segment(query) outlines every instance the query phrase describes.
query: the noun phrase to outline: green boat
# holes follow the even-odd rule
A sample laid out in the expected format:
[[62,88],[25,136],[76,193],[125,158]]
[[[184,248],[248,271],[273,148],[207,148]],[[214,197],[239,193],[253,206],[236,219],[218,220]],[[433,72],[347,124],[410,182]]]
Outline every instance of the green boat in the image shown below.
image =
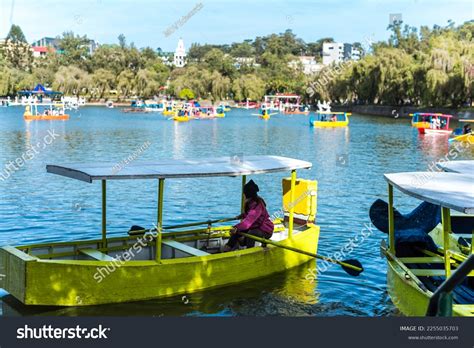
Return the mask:
[[[381,251],[387,261],[387,288],[392,301],[401,313],[408,316],[425,316],[434,296],[437,300],[441,289],[455,277],[460,278],[461,267],[465,271],[465,265],[472,264],[474,251],[472,244],[474,229],[474,176],[458,168],[468,168],[472,163],[467,166],[456,164],[457,171],[451,168],[450,172],[417,172],[385,174],[385,178],[388,183],[388,204],[378,199],[372,206],[370,213],[371,219],[375,226],[383,232],[387,232],[389,243],[382,241]],[[456,316],[474,316],[474,287],[472,265],[449,295],[453,302],[444,306],[445,314]],[[394,187],[403,193],[424,202],[411,213],[403,215],[394,208]]]

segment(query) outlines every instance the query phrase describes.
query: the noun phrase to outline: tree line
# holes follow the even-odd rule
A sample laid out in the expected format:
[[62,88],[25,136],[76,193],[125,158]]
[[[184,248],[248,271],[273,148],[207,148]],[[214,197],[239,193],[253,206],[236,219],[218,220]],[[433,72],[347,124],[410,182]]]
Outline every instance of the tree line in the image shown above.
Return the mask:
[[325,67],[317,74],[306,76],[300,63],[289,64],[302,55],[314,56],[321,62],[323,42],[333,42],[333,38],[323,38],[315,42],[308,43],[295,35],[291,30],[227,45],[192,44],[187,55],[187,65],[183,68],[177,68],[166,63],[160,51],[149,47],[138,48],[132,43],[128,44],[124,35],[120,35],[116,44],[101,45],[91,54],[88,47],[91,39],[69,32],[63,33],[57,40],[59,50],[48,52],[45,57],[33,58],[32,52],[20,27],[13,25],[5,41],[0,47],[0,95],[15,95],[18,91],[33,88],[38,82],[69,95],[80,95],[96,100],[112,98],[122,100],[135,96],[147,98],[162,94],[184,99],[200,98],[215,101],[229,99],[240,101],[248,100],[261,100],[265,94],[286,93],[299,93],[306,103],[314,103],[318,100],[329,100],[337,104],[355,103],[361,104],[444,106],[458,107],[472,102],[474,69],[474,20],[458,26],[449,21],[447,26],[422,27],[418,29],[398,22],[388,27],[390,35],[386,41],[374,42],[364,51],[360,43],[352,44],[363,51],[363,57],[358,61],[346,61]]

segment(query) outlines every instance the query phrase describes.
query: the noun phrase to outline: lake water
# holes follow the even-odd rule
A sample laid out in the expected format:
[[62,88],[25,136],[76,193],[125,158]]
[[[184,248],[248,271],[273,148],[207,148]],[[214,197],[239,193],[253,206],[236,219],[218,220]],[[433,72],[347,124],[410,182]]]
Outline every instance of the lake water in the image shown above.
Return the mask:
[[[435,161],[442,158],[473,159],[473,148],[458,152],[442,137],[419,136],[407,119],[401,119],[352,115],[348,129],[316,129],[309,127],[308,116],[274,116],[268,121],[261,120],[246,110],[232,110],[224,119],[204,120],[181,123],[170,121],[159,114],[126,114],[117,109],[86,107],[72,112],[70,121],[24,122],[22,107],[0,108],[0,173],[6,178],[5,165],[23,156],[32,146],[36,150],[23,165],[6,179],[0,176],[0,245],[100,238],[101,206],[100,183],[89,184],[45,173],[45,165],[75,162],[106,162],[119,163],[133,153],[139,152],[136,162],[174,158],[201,158],[220,156],[275,155],[292,157],[312,162],[314,168],[298,172],[300,177],[318,180],[318,206],[317,223],[322,227],[318,253],[330,256],[341,249],[355,236],[369,235],[347,258],[360,259],[366,271],[358,278],[350,277],[336,265],[319,275],[313,284],[304,278],[309,268],[315,268],[315,261],[276,276],[187,296],[135,303],[81,308],[26,308],[3,303],[2,315],[24,314],[73,315],[216,315],[221,316],[244,315],[330,316],[343,315],[381,316],[398,314],[386,293],[386,262],[380,257],[379,244],[384,235],[374,229],[371,233],[364,227],[369,224],[368,209],[376,198],[386,199],[387,186],[382,174],[390,172],[425,170]],[[240,209],[240,178],[211,178],[205,179],[166,180],[164,222],[172,224],[234,216]],[[108,186],[108,235],[124,235],[132,224],[150,227],[156,219],[157,181],[109,181]],[[281,207],[281,180],[287,173],[253,176],[272,214]],[[418,203],[397,194],[395,203],[404,211],[408,211]]]

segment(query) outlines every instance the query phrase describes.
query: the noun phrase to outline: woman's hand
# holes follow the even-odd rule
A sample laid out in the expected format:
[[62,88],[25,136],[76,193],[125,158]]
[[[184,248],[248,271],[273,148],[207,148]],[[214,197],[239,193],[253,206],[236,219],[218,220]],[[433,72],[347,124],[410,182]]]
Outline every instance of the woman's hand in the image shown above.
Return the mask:
[[238,231],[235,227],[231,229],[230,232],[231,235],[235,235]]

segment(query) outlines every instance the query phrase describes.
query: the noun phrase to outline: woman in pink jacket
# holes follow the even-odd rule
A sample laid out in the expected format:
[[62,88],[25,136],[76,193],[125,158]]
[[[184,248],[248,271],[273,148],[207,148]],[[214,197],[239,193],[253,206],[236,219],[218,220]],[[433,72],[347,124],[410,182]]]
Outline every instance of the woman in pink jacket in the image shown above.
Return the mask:
[[266,208],[266,203],[262,198],[258,196],[259,189],[252,179],[244,187],[245,204],[244,213],[237,218],[242,219],[231,231],[231,236],[223,249],[224,252],[233,250],[238,247],[238,243],[242,246],[250,248],[255,246],[255,240],[241,236],[238,232],[244,232],[262,238],[270,239],[273,233],[274,227]]

